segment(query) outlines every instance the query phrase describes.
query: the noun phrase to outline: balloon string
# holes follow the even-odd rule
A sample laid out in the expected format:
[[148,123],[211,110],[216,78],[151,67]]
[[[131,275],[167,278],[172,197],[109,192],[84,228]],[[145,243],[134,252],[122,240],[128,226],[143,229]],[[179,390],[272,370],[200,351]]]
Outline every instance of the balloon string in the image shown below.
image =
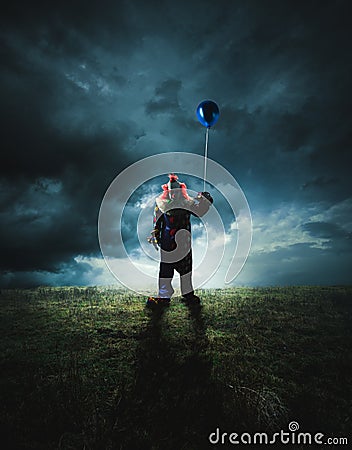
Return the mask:
[[206,187],[206,175],[207,165],[208,149],[209,131],[209,127],[207,127],[206,130],[205,147],[204,164],[204,173],[203,178],[204,182],[203,191],[205,191]]

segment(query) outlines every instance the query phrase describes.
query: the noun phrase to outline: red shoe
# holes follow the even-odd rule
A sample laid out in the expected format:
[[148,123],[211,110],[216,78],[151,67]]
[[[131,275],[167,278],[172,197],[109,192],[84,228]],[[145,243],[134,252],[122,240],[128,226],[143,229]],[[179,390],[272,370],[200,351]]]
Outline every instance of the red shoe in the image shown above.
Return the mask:
[[148,297],[147,301],[146,302],[146,307],[151,307],[151,308],[159,306],[169,306],[170,304],[170,298],[152,297]]

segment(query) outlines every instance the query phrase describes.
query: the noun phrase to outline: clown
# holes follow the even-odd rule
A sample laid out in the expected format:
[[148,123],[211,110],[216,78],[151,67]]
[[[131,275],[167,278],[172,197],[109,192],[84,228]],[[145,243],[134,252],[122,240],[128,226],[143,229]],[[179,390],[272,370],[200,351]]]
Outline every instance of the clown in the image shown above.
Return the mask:
[[208,192],[201,192],[195,198],[191,198],[188,194],[186,184],[178,181],[178,176],[173,173],[169,175],[169,182],[162,185],[163,193],[157,197],[154,212],[154,227],[150,237],[148,239],[161,253],[159,272],[159,291],[157,297],[149,297],[147,301],[147,306],[164,305],[169,305],[171,297],[174,292],[172,285],[172,281],[175,269],[180,275],[180,283],[182,298],[188,304],[200,304],[200,298],[194,294],[192,282],[192,259],[191,236],[191,215],[198,217],[202,217],[209,209],[214,200]]

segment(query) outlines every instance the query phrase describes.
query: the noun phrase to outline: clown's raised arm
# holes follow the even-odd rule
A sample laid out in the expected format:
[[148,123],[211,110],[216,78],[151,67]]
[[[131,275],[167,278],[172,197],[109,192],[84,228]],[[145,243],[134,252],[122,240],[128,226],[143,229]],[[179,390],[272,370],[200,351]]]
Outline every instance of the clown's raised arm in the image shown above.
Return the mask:
[[201,217],[207,213],[209,209],[213,202],[213,199],[209,192],[200,192],[196,197],[194,200],[194,204],[191,213],[197,217]]

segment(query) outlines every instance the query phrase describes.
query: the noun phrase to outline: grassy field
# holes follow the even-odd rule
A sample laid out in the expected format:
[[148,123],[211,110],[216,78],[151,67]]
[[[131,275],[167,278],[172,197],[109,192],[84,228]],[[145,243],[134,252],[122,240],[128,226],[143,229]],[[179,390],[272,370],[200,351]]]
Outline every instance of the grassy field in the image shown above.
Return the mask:
[[0,297],[1,329],[0,349],[1,357],[1,448],[6,449],[173,449],[201,450],[212,447],[207,438],[218,426],[223,431],[233,432],[286,431],[289,421],[297,421],[302,431],[322,432],[327,436],[346,436],[351,443],[352,385],[352,287],[334,287],[240,288],[198,291],[203,303],[202,309],[189,309],[176,298],[168,309],[149,311],[144,308],[144,299],[122,290],[94,287],[43,288],[31,290],[2,290]]

